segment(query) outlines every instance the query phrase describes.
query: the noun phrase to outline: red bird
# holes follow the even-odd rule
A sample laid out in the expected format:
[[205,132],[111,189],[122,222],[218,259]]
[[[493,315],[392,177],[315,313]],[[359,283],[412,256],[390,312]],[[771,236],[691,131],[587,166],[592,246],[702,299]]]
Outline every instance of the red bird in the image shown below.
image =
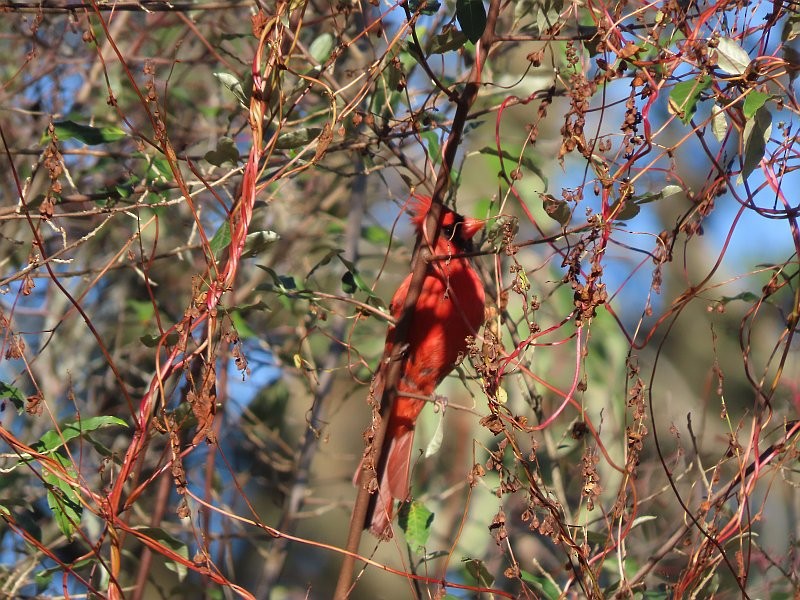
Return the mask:
[[[446,208],[442,207],[439,236],[433,241],[434,231],[426,231],[426,220],[431,201],[430,197],[416,196],[412,209],[412,222],[418,230],[424,233],[423,244],[429,244],[434,256],[451,256],[455,257],[430,262],[416,305],[413,309],[405,343],[405,361],[382,447],[379,461],[375,469],[378,482],[377,492],[373,493],[366,520],[371,532],[382,539],[390,539],[394,499],[406,500],[409,493],[409,475],[415,423],[425,403],[421,398],[431,396],[438,385],[453,369],[459,356],[465,353],[467,336],[475,336],[484,319],[484,292],[481,280],[466,257],[456,257],[472,249],[471,239],[484,225],[479,221],[464,217]],[[383,391],[383,377],[393,351],[395,328],[391,326],[387,334],[384,353],[374,385],[375,398],[381,398]],[[395,320],[400,318],[412,278],[409,274],[392,298],[390,310]],[[415,397],[404,396],[403,392],[412,393]],[[359,479],[362,465],[354,478]]]

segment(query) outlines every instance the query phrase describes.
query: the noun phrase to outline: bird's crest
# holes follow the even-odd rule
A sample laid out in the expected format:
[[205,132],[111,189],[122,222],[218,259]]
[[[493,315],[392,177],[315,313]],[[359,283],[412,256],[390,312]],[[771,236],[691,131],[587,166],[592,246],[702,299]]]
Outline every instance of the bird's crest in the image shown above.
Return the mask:
[[431,198],[428,196],[414,194],[409,209],[411,216],[411,221],[414,226],[418,228],[422,227],[423,224],[431,205]]
[[[470,251],[469,241],[477,232],[483,228],[483,222],[472,218],[465,218],[447,207],[442,207],[439,222],[445,237],[459,244],[462,251]],[[432,202],[430,197],[414,194],[409,209],[412,224],[421,232],[424,228],[425,221]]]
[[[429,196],[419,195],[415,194],[412,199],[409,209],[412,224],[418,229],[422,229],[428,213],[430,209],[432,200]],[[439,220],[442,226],[452,225],[463,219],[452,210],[443,205]]]

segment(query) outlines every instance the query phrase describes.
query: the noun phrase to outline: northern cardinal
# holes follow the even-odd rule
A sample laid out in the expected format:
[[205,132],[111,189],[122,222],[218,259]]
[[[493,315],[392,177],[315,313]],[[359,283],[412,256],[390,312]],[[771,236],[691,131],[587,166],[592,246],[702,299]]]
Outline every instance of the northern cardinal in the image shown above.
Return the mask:
[[[484,318],[484,289],[468,258],[457,256],[472,250],[471,239],[484,225],[479,221],[464,217],[446,208],[441,209],[439,236],[434,240],[435,231],[426,231],[426,218],[432,199],[416,195],[411,209],[413,225],[425,234],[422,243],[428,245],[435,256],[454,257],[432,261],[429,265],[416,306],[412,310],[411,319],[404,345],[404,364],[378,462],[375,468],[378,486],[372,497],[365,523],[374,535],[382,539],[392,538],[391,526],[394,499],[406,499],[409,492],[409,475],[415,423],[425,403],[421,398],[430,397],[440,382],[452,371],[459,356],[464,354],[467,346],[466,337],[475,335]],[[394,346],[395,327],[390,327],[386,339],[384,354],[373,387],[375,397],[380,399],[383,393],[383,380]],[[392,298],[390,310],[395,320],[400,318],[412,278],[409,274]],[[363,466],[363,460],[355,476],[357,483]],[[404,396],[403,392],[412,393],[415,397]]]

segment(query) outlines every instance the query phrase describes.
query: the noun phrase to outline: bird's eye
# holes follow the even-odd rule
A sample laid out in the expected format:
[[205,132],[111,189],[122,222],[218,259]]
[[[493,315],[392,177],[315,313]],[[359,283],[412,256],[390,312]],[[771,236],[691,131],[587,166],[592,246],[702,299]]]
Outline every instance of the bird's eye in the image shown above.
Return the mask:
[[444,234],[447,238],[452,240],[455,232],[454,225],[445,225],[441,228]]

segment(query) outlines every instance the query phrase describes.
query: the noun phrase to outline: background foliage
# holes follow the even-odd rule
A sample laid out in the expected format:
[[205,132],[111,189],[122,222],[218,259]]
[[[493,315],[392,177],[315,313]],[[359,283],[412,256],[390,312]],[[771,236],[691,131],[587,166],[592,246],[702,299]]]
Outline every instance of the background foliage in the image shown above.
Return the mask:
[[757,2],[386,1],[70,2],[0,2],[2,188],[0,192],[0,418],[0,593],[3,597],[270,598],[330,597],[336,581],[355,491],[350,482],[371,416],[365,398],[386,330],[385,303],[408,270],[414,239],[403,211],[410,190],[430,193],[487,223],[476,265],[487,288],[487,324],[470,355],[438,391],[448,399],[426,408],[418,428],[412,499],[388,544],[363,538],[351,597],[711,597],[790,597],[798,586],[797,385],[798,261],[796,42],[800,27],[796,4]]

